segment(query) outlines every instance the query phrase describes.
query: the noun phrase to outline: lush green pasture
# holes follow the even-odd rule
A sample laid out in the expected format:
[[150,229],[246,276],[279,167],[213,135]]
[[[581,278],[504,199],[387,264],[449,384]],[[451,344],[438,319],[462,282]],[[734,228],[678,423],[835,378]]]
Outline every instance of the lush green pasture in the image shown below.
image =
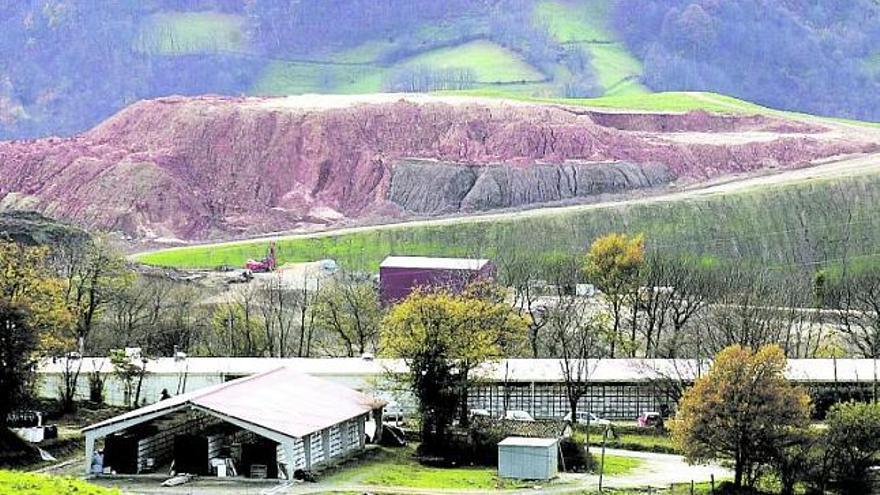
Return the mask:
[[0,470],[0,495],[119,495],[119,490],[102,488],[79,480],[22,472]]
[[628,51],[611,26],[611,14],[615,0],[590,0],[579,2],[567,0],[547,0],[537,4],[535,10],[535,19],[538,24],[545,26],[550,34],[561,43],[585,49],[592,56],[592,64],[599,84],[605,89],[605,96],[623,94],[642,94],[648,90],[637,81],[643,72],[643,64]]
[[498,83],[540,81],[546,78],[542,73],[528,64],[517,54],[492,42],[484,40],[478,40],[455,46],[427,51],[397,64],[394,68],[407,67],[428,67],[432,69],[470,69],[474,74],[478,83]]
[[370,65],[340,65],[332,63],[273,61],[265,67],[251,90],[252,95],[277,96],[311,93],[331,93],[352,94],[377,92],[381,91],[385,69]]
[[[515,255],[528,255],[581,251],[599,235],[613,231],[645,232],[649,248],[675,255],[698,257],[709,263],[715,260],[743,260],[764,265],[784,267],[803,262],[806,251],[822,245],[822,258],[834,261],[843,255],[842,248],[848,246],[848,259],[873,262],[880,239],[880,216],[875,215],[880,202],[880,175],[873,174],[830,180],[814,180],[683,200],[639,203],[601,207],[581,207],[535,211],[501,217],[473,218],[427,225],[410,226],[405,224],[363,229],[339,235],[331,233],[287,238],[277,242],[281,262],[332,258],[350,269],[375,271],[380,261],[388,255],[484,256],[499,260]],[[163,266],[212,268],[221,265],[241,266],[247,258],[264,256],[267,240],[238,243],[187,247],[147,253],[137,258],[144,263]]]
[[135,49],[155,54],[176,55],[225,51],[241,52],[248,49],[245,32],[245,20],[243,16],[213,12],[164,12],[151,15],[144,20],[138,34]]

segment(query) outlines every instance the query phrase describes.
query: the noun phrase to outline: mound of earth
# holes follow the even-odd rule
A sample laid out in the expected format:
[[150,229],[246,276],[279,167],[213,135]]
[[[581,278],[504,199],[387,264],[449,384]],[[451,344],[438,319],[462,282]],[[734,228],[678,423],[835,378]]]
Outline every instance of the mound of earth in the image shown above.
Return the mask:
[[698,112],[675,114],[607,112],[568,107],[461,98],[389,95],[352,97],[309,96],[284,98],[170,97],[136,103],[90,131],[74,138],[0,142],[0,209],[23,206],[91,228],[121,231],[137,238],[205,239],[246,235],[363,218],[445,213],[528,205],[648,187],[680,179],[692,181],[760,169],[798,167],[825,157],[876,150],[876,141],[821,125],[762,116],[724,116]]
[[68,246],[79,246],[90,242],[90,235],[81,229],[68,224],[55,221],[39,213],[31,211],[0,211],[0,239],[8,238],[16,242],[29,245]]

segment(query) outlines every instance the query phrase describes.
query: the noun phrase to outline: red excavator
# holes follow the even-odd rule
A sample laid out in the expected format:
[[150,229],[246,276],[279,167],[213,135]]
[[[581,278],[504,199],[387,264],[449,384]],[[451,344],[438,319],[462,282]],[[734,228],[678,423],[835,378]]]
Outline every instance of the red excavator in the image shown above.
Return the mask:
[[259,261],[251,259],[246,262],[245,267],[248,270],[255,273],[273,272],[276,267],[276,248],[274,240],[269,246],[268,252],[266,257]]

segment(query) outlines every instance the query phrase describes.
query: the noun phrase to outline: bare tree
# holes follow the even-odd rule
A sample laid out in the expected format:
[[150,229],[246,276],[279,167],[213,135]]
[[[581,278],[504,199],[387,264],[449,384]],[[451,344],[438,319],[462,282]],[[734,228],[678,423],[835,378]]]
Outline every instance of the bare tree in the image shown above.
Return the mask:
[[380,311],[378,292],[373,284],[362,277],[343,273],[332,283],[324,286],[315,305],[315,325],[324,331],[336,336],[342,347],[342,353],[350,357],[376,351],[378,346]]
[[[606,314],[593,311],[587,299],[576,295],[569,295],[558,299],[558,303],[548,310],[548,328],[553,338],[557,343],[560,367],[567,399],[573,424],[578,422],[578,403],[588,393],[592,377],[602,355],[601,344],[605,334],[610,331],[608,318]],[[589,431],[589,418],[587,425]]]

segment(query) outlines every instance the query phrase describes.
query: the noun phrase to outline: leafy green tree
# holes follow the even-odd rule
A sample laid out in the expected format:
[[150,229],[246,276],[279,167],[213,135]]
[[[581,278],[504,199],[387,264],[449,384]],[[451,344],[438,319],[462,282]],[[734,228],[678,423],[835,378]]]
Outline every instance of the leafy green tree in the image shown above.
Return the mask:
[[783,351],[776,345],[768,345],[755,352],[739,346],[731,346],[718,353],[709,372],[695,381],[694,386],[685,392],[680,402],[677,417],[671,424],[673,441],[689,462],[697,463],[719,459],[731,459],[734,466],[734,487],[754,486],[761,465],[771,460],[778,446],[786,444],[796,430],[810,422],[810,400],[806,392],[790,383],[784,376],[786,361]]
[[47,354],[55,354],[62,349],[68,349],[74,340],[72,332],[73,317],[66,305],[63,297],[64,282],[56,276],[48,261],[49,250],[41,247],[31,247],[9,241],[0,241],[0,299],[5,299],[8,303],[26,308],[29,320],[28,325],[38,335],[38,351]]
[[[585,260],[584,270],[588,278],[603,294],[611,308],[614,339],[611,344],[611,358],[615,355],[616,339],[620,336],[623,317],[622,310],[627,300],[632,300],[639,287],[642,269],[645,263],[644,235],[630,235],[613,233],[598,238],[592,243]],[[631,355],[635,357],[636,341],[636,326],[634,318],[630,337]]]
[[827,416],[826,442],[831,462],[831,476],[844,493],[868,493],[868,472],[880,455],[880,404],[850,402],[833,405]]
[[129,355],[125,350],[112,350],[109,356],[115,375],[122,381],[124,389],[124,398],[127,406],[133,409],[139,406],[143,380],[147,372],[148,359],[145,357]]
[[213,312],[210,326],[211,330],[204,344],[206,354],[213,356],[250,357],[261,356],[266,346],[264,337],[261,333],[259,317],[255,313],[255,309],[247,297],[243,297],[241,301],[231,302],[218,305]]
[[462,420],[467,423],[467,395],[474,369],[481,364],[502,358],[506,349],[522,345],[528,326],[528,320],[521,316],[509,305],[492,297],[498,292],[483,288],[475,292],[485,297],[475,297],[473,293],[455,294],[443,291],[433,292],[416,291],[403,301],[392,308],[384,320],[380,338],[382,351],[386,356],[403,358],[409,367],[409,373],[405,380],[418,400],[422,419],[423,451],[439,453],[446,443],[448,430],[457,409]]
[[33,321],[28,310],[22,305],[11,303],[7,300],[0,298],[0,425],[5,424],[8,413],[30,395],[29,386],[32,382],[34,373],[35,359],[35,351],[38,343],[37,333],[31,325]]

